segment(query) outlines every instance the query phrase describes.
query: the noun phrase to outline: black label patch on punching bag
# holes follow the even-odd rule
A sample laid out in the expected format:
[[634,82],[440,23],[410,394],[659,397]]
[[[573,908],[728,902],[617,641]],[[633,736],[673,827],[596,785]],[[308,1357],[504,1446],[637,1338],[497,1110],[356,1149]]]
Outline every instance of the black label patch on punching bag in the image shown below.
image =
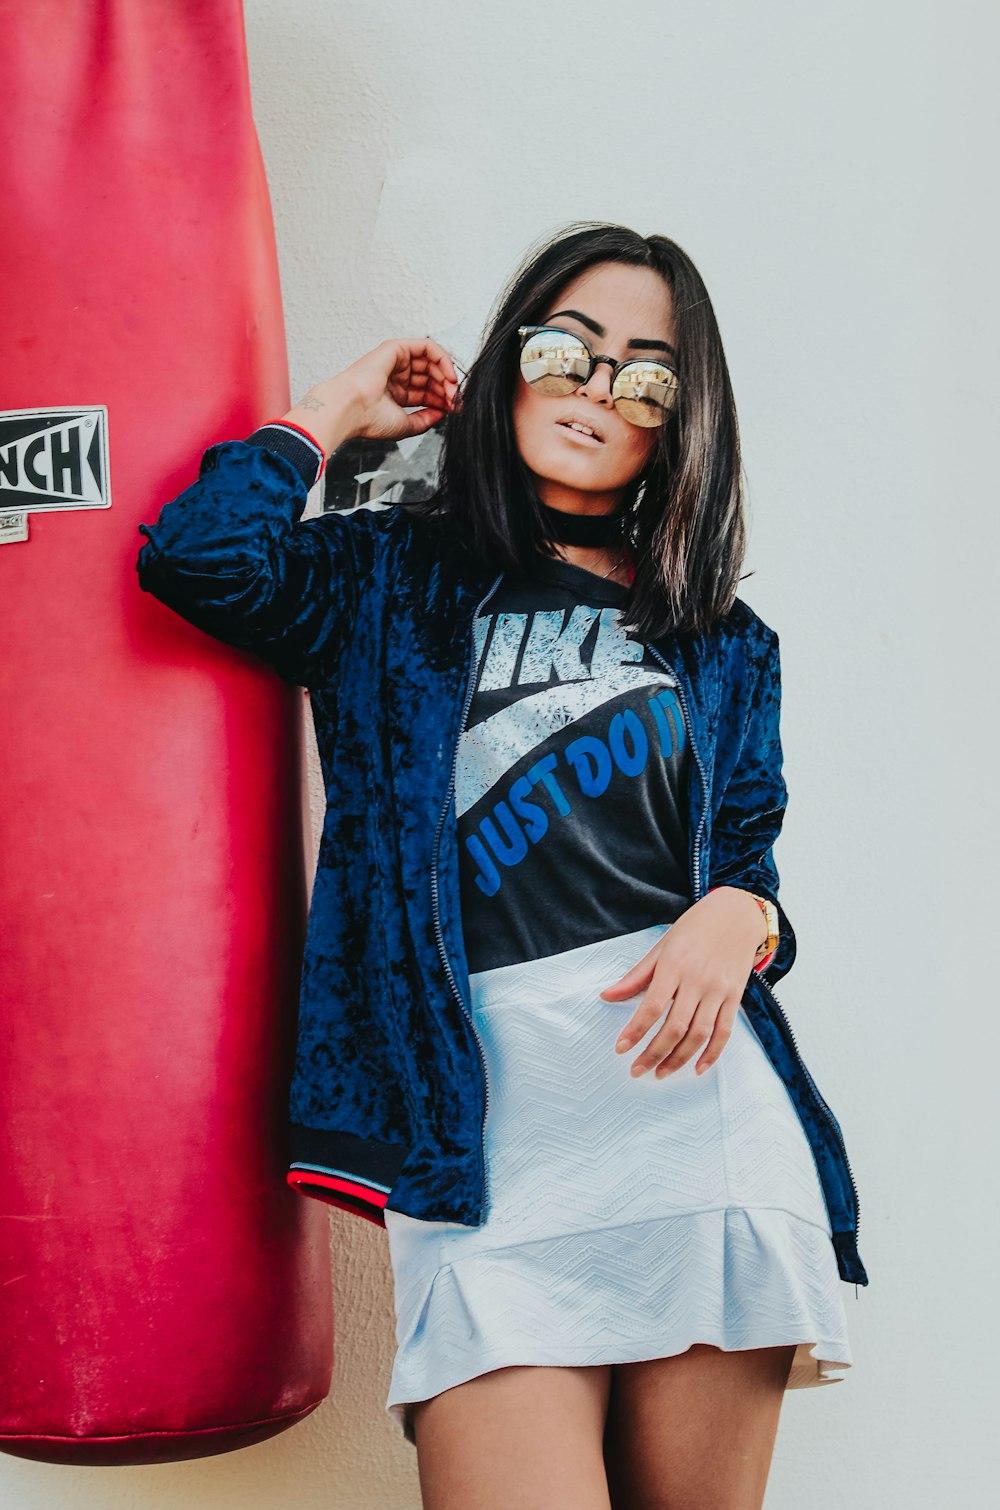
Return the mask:
[[107,406],[78,406],[0,411],[0,512],[103,508],[111,507],[107,435]]

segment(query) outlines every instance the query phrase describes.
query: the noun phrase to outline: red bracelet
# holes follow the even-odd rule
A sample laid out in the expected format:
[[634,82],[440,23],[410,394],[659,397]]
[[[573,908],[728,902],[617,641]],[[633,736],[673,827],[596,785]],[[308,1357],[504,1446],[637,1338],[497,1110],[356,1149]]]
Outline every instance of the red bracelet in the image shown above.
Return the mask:
[[316,482],[322,477],[325,470],[327,460],[324,449],[315,437],[303,427],[296,423],[283,418],[277,418],[264,422],[264,424],[279,424],[294,429],[312,443],[320,453],[322,459],[320,469],[317,475]]

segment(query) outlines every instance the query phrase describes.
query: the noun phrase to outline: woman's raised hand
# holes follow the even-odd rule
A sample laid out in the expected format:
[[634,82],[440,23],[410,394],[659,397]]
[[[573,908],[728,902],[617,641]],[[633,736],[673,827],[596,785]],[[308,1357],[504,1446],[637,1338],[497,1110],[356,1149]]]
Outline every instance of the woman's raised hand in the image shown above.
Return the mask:
[[440,421],[444,414],[459,408],[458,377],[452,358],[440,344],[429,338],[386,340],[334,376],[314,386],[283,418],[308,429],[329,455],[348,439],[357,438],[394,440],[419,435]]
[[[343,376],[353,384],[359,395],[360,409],[359,436],[374,439],[397,439],[421,434],[441,419],[443,415],[454,407],[458,391],[458,376],[452,359],[444,348],[429,338],[384,341],[345,370]],[[406,408],[416,408],[416,413],[405,413]]]

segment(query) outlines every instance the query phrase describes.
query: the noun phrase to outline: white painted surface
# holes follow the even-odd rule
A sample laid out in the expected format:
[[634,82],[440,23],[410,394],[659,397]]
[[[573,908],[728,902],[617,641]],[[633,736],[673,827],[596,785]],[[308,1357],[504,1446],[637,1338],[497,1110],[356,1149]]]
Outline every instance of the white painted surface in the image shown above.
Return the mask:
[[[504,7],[394,0],[248,0],[247,20],[255,109],[277,220],[294,398],[390,334],[434,334],[466,365],[496,293],[535,237],[572,218],[615,219],[678,239],[702,269],[720,321],[739,406],[754,525],[742,594],[782,635],[789,814],[776,856],[801,952],[781,995],[806,1059],[843,1125],[862,1197],[861,1251],[872,1283],[845,1291],[855,1364],[840,1387],[786,1396],[768,1494],[772,1510],[934,1510],[995,1504],[992,1262],[997,1246],[997,986],[992,954],[998,882],[989,847],[1000,832],[994,759],[997,373],[994,67],[998,12],[984,0],[934,8],[893,0],[845,0],[819,10],[782,0],[629,7],[513,0]],[[57,1468],[0,1456],[0,1500],[14,1510],[212,1505],[212,1510],[418,1510],[416,1457],[381,1413],[392,1357],[392,1293],[384,1233],[359,1218],[335,1212],[336,1367],[331,1398],[300,1427],[245,1451],[170,1467],[110,1470]],[[317,838],[322,788],[314,765],[309,776]]]

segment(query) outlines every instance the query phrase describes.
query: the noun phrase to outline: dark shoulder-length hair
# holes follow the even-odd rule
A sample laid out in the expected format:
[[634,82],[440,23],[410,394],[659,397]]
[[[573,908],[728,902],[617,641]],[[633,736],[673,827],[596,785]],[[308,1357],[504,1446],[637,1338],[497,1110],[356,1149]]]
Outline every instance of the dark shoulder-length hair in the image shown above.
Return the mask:
[[439,422],[442,446],[437,490],[429,499],[406,506],[417,514],[434,515],[481,564],[496,569],[526,570],[539,550],[551,554],[553,547],[530,475],[517,447],[512,414],[513,389],[520,379],[518,326],[542,321],[566,282],[597,262],[617,261],[652,268],[663,277],[672,291],[680,398],[668,422],[657,428],[657,450],[622,498],[636,575],[621,610],[623,623],[646,639],[672,632],[705,632],[733,606],[746,547],[743,479],[735,404],[718,324],[704,282],[686,251],[664,235],[643,235],[616,223],[576,221],[535,243],[497,298],[477,355],[462,387],[462,408]]

